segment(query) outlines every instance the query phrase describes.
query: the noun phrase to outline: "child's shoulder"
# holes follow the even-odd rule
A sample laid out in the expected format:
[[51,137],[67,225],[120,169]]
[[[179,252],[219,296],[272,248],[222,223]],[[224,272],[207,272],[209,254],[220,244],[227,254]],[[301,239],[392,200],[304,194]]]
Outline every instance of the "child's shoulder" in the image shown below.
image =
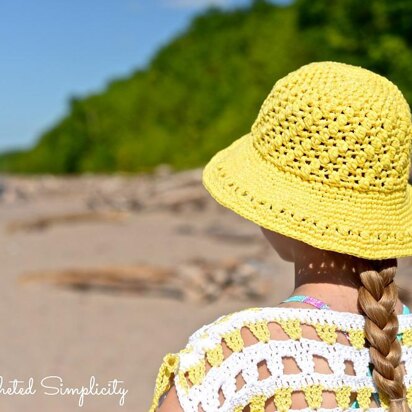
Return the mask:
[[203,373],[204,364],[211,367],[218,366],[235,352],[242,352],[245,347],[257,344],[265,344],[271,341],[282,341],[282,345],[287,347],[304,337],[309,337],[332,345],[336,342],[338,329],[347,332],[355,337],[356,347],[362,347],[364,343],[363,329],[365,324],[362,315],[349,314],[341,312],[305,308],[279,307],[250,307],[245,309],[222,315],[213,321],[200,327],[190,335],[184,348],[176,354],[180,371],[189,371],[198,367],[203,369],[198,373]]
[[263,314],[274,308],[252,307],[247,308],[232,312],[223,314],[211,322],[202,326],[193,332],[189,338],[187,345],[194,344],[194,343],[207,337],[222,335],[229,331],[241,328],[247,324],[255,321],[262,317]]
[[194,331],[189,337],[185,346],[179,351],[175,353],[167,353],[164,357],[160,366],[156,381],[152,405],[150,412],[155,411],[159,401],[167,392],[174,383],[181,402],[185,402],[184,394],[188,393],[189,389],[194,385],[200,384],[210,369],[220,366],[224,360],[228,360],[233,353],[240,352],[245,347],[261,341],[267,342],[274,337],[274,333],[269,332],[268,325],[269,319],[276,319],[281,323],[284,317],[280,308],[249,307],[234,312],[223,314],[211,322],[203,325]]
[[[217,343],[231,334],[237,334],[244,328],[250,329],[256,336],[257,340],[266,340],[268,333],[267,329],[271,329],[271,332],[276,332],[276,324],[290,339],[296,339],[300,338],[300,329],[304,324],[313,326],[328,325],[335,328],[347,331],[354,328],[359,329],[363,329],[364,325],[364,318],[360,315],[343,312],[320,310],[309,308],[281,307],[276,306],[274,307],[251,307],[230,313],[222,315],[215,320],[199,328],[190,335],[185,349],[198,345],[203,346],[207,344]],[[276,338],[276,334],[271,333],[271,339]]]
[[[153,405],[157,405],[158,401],[170,388],[174,383],[181,402],[190,410],[188,393],[194,385],[198,390],[212,368],[214,372],[210,378],[213,383],[215,379],[223,381],[221,375],[238,370],[240,361],[251,365],[251,360],[256,361],[255,353],[269,351],[272,355],[276,353],[280,356],[296,356],[303,368],[307,362],[303,355],[320,350],[324,354],[330,350],[332,355],[338,335],[341,339],[341,350],[357,359],[361,352],[366,357],[364,325],[364,317],[359,314],[309,308],[283,307],[251,307],[222,315],[211,322],[200,327],[189,336],[184,347],[176,353],[168,353],[163,359],[157,378]],[[399,330],[404,333],[403,342],[408,346],[412,345],[412,315],[399,315]]]

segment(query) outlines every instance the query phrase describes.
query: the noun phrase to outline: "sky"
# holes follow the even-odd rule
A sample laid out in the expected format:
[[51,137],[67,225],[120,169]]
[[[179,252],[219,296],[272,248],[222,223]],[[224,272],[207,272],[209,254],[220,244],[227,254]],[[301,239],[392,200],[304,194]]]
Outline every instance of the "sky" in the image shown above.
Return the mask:
[[127,76],[137,69],[147,65],[156,50],[187,27],[192,17],[211,5],[230,8],[248,4],[250,0],[0,0],[0,95],[0,151],[30,147],[44,131],[48,129],[67,112],[67,102],[72,96],[80,97],[103,89],[106,83],[112,79]]

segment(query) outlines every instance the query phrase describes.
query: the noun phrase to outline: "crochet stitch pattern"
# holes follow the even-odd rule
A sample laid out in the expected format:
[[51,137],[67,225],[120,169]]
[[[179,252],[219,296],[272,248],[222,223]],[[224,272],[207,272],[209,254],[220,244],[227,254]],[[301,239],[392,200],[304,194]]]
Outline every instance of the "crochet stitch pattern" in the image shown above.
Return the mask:
[[316,247],[371,259],[412,256],[412,187],[408,182],[410,167],[412,128],[410,108],[397,86],[384,77],[360,67],[338,62],[314,62],[301,67],[277,81],[262,105],[250,132],[215,154],[203,170],[203,184],[217,202],[263,227],[302,241]]
[[[174,383],[181,406],[185,412],[241,412],[248,406],[252,412],[263,412],[268,402],[272,402],[277,411],[292,411],[292,393],[302,390],[307,406],[300,411],[341,411],[350,409],[351,395],[354,394],[360,408],[372,411],[388,411],[388,400],[380,394],[381,407],[370,407],[374,387],[372,379],[368,374],[369,350],[365,345],[364,326],[364,317],[360,314],[332,311],[321,311],[314,309],[268,307],[264,308],[251,308],[223,316],[211,323],[200,328],[189,337],[186,347],[177,353],[166,355],[160,368],[150,412],[156,411],[159,399]],[[402,351],[401,361],[405,364],[405,381],[408,403],[412,406],[412,314],[398,314]],[[288,338],[282,339],[272,337],[268,327],[271,322],[281,326]],[[333,408],[322,407],[324,390],[334,393],[337,407]],[[300,371],[295,373],[284,373],[283,358],[293,358]],[[330,373],[320,373],[315,367],[314,356],[323,357],[330,369]],[[246,328],[256,337],[256,342],[246,345],[240,332],[242,328]],[[311,326],[317,331],[317,339],[304,336],[301,329],[305,326]],[[338,331],[347,332],[349,339],[347,345],[336,341]],[[262,377],[258,365],[266,364],[268,374]],[[350,362],[354,369],[354,375],[346,372],[346,362]],[[223,344],[230,348],[231,354],[223,356]],[[237,387],[239,379],[243,382],[243,386]]]

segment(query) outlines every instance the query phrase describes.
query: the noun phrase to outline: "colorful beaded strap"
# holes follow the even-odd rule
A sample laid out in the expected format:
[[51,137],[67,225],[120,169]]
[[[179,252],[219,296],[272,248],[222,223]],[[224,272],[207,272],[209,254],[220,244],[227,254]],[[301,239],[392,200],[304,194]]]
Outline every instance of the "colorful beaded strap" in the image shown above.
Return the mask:
[[311,296],[301,295],[293,295],[282,302],[301,302],[309,304],[319,309],[330,309],[330,307],[324,302],[316,298]]
[[[316,298],[311,296],[301,295],[294,295],[282,301],[283,303],[292,302],[301,302],[309,304],[319,309],[330,309],[330,307],[324,302]],[[404,304],[403,305],[403,309],[402,314],[407,314],[411,313],[409,307]]]

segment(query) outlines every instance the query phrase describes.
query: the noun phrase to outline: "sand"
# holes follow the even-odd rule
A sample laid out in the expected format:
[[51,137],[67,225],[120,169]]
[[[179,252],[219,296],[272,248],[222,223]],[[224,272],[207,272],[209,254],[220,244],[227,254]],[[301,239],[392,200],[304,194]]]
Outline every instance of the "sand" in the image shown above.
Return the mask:
[[[123,220],[103,221],[94,220],[61,221],[44,228],[10,231],[10,225],[40,217],[83,212],[89,209],[85,193],[70,193],[64,192],[12,199],[0,204],[0,256],[2,279],[0,294],[1,339],[0,362],[4,388],[11,385],[6,381],[17,379],[25,382],[19,386],[26,387],[32,377],[37,393],[25,395],[0,395],[0,410],[5,411],[62,412],[80,410],[91,412],[110,412],[118,410],[140,412],[147,411],[151,400],[156,375],[164,355],[181,349],[192,332],[201,326],[212,321],[222,314],[252,306],[268,306],[276,304],[290,293],[293,285],[293,265],[281,260],[267,245],[258,227],[218,205],[183,211],[150,208],[127,212]],[[148,295],[140,293],[118,293],[108,290],[79,290],[56,286],[43,282],[21,285],[20,278],[28,273],[73,267],[82,268],[101,266],[145,263],[157,266],[172,267],[192,257],[202,257],[211,261],[259,252],[270,269],[273,286],[263,301],[246,301],[222,298],[210,303],[177,300],[173,297]],[[114,379],[122,381],[121,387],[127,389],[123,406],[119,405],[121,395],[101,396],[84,396],[84,406],[79,407],[79,395],[46,395],[40,380],[47,378],[45,384],[58,381],[50,376],[60,377],[64,388],[88,386],[93,375],[100,387],[105,387]],[[410,259],[399,259],[400,266],[398,279],[406,285],[410,264]],[[240,234],[238,240],[211,235],[210,227],[219,227],[223,232]]]

